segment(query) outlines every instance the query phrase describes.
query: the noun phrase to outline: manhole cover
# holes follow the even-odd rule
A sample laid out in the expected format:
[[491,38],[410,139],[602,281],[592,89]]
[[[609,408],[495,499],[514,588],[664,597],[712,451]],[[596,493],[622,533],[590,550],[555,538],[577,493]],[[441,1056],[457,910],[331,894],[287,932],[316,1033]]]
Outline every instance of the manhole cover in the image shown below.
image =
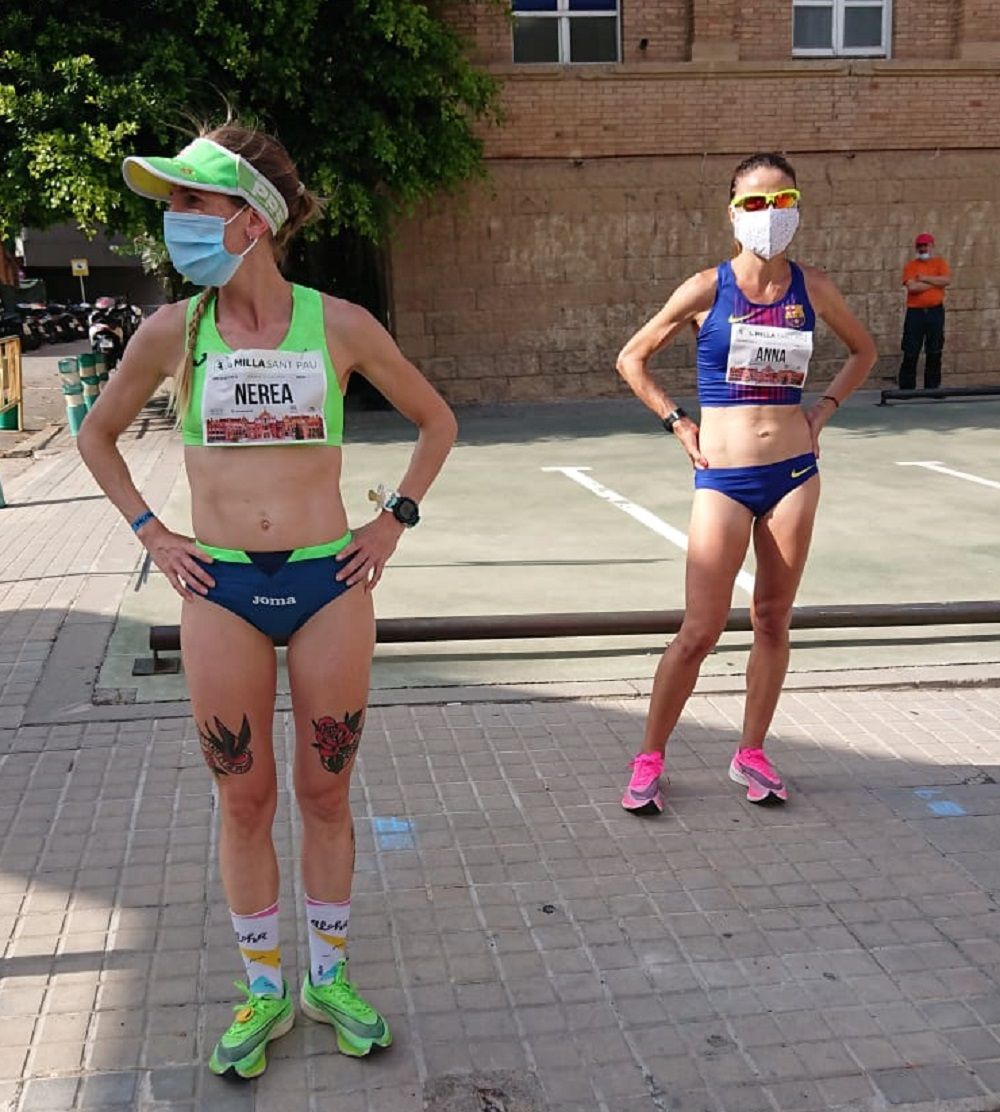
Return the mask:
[[424,1105],[426,1112],[546,1112],[546,1106],[538,1080],[530,1075],[505,1071],[491,1071],[469,1075],[451,1075],[429,1079],[424,1088]]

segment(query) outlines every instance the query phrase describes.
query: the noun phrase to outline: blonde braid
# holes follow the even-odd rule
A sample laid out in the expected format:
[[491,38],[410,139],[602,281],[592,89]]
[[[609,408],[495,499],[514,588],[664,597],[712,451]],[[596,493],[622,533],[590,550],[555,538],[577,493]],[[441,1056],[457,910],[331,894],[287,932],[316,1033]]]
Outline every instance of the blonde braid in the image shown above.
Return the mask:
[[195,348],[200,325],[210,301],[218,291],[213,287],[206,287],[200,296],[190,320],[187,331],[184,359],[175,376],[169,410],[180,424],[190,403],[193,383],[193,365]]

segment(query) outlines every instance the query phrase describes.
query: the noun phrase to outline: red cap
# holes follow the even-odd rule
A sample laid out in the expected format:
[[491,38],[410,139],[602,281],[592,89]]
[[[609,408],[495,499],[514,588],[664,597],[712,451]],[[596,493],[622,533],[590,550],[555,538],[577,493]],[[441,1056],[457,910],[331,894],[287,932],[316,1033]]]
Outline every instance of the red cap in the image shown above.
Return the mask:
[[915,243],[918,244],[933,244],[935,241],[933,236],[929,233],[921,233],[916,236]]

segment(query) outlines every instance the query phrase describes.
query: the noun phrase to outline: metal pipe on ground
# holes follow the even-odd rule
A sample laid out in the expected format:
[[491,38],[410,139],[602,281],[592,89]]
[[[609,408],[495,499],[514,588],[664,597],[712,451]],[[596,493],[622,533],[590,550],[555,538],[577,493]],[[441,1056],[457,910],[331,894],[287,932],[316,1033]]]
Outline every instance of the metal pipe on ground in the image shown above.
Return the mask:
[[890,389],[882,390],[878,405],[883,406],[887,405],[889,401],[902,401],[922,399],[933,399],[942,400],[953,397],[1000,396],[1000,387],[985,387],[964,387],[925,389]]
[[[478,640],[492,640],[675,634],[679,629],[685,613],[681,610],[460,616],[386,619],[377,620],[377,642],[383,644]],[[972,601],[963,602],[826,606],[802,606],[792,611],[791,629],[877,628],[1000,623],[1000,601]],[[154,653],[180,650],[179,625],[151,626],[148,643]],[[752,630],[749,609],[732,609],[725,630],[732,633]]]

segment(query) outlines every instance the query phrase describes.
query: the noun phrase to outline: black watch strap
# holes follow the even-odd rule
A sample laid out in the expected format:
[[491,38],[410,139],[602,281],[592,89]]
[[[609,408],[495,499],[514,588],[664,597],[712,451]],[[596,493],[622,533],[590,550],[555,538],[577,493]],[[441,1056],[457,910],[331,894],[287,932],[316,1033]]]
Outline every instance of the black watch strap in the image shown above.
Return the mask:
[[687,417],[687,413],[681,407],[677,407],[668,414],[662,421],[663,426],[667,432],[673,433],[675,424],[680,420]]
[[418,524],[420,520],[419,507],[416,501],[406,496],[395,493],[387,501],[385,507],[393,515],[395,519],[406,527],[411,528]]

